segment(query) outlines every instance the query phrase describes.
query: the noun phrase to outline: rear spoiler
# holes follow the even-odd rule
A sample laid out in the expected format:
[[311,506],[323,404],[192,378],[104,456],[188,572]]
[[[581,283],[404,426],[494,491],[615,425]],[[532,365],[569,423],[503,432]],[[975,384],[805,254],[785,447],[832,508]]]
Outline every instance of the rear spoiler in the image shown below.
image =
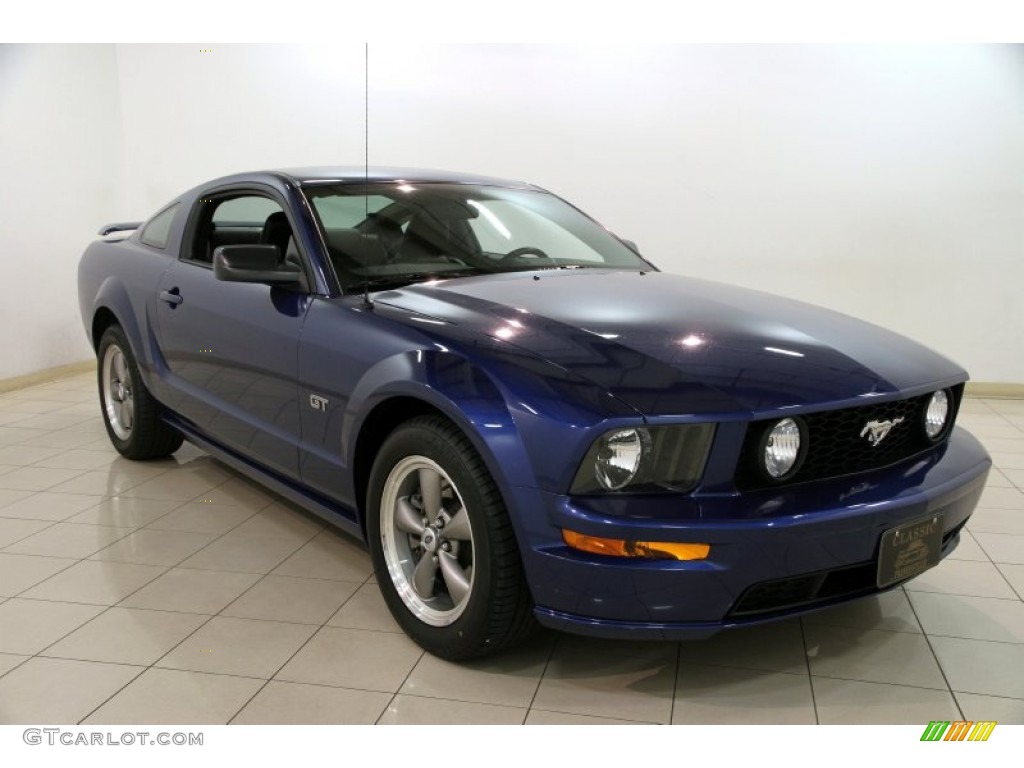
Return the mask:
[[101,227],[98,233],[101,236],[106,236],[115,232],[130,231],[138,229],[142,224],[144,222],[123,222],[107,224]]

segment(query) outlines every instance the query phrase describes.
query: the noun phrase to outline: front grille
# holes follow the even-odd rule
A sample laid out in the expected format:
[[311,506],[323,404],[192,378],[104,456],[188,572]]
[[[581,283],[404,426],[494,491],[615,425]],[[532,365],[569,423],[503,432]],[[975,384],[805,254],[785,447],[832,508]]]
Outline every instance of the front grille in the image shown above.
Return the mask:
[[[746,618],[809,608],[877,592],[878,559],[850,566],[757,583],[749,587],[738,599],[729,613],[729,617]],[[966,524],[966,519],[943,535],[941,551],[943,557],[949,554],[953,541]]]
[[861,593],[866,594],[876,589],[876,563],[870,562],[850,567],[761,583],[750,587],[736,603],[729,615],[736,617],[757,615],[810,606],[836,599],[856,596]]
[[[918,397],[803,415],[808,442],[805,459],[796,474],[782,484],[839,477],[888,466],[920,453],[934,446],[925,436],[922,425],[923,414],[931,397],[930,393]],[[749,426],[743,446],[736,480],[738,488],[747,489],[778,485],[762,472],[760,450],[763,436],[778,420],[753,421]],[[869,421],[893,421],[904,419],[894,427],[879,444],[873,445],[862,432]],[[951,421],[955,419],[963,388],[962,384],[953,389]]]

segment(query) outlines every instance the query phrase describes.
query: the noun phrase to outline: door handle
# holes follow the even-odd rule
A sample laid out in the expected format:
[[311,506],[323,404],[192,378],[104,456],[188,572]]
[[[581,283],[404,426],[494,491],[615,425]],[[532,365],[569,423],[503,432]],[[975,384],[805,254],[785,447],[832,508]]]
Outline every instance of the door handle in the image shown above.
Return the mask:
[[180,289],[176,287],[169,290],[162,290],[159,295],[160,299],[173,307],[181,304],[184,300],[180,293]]

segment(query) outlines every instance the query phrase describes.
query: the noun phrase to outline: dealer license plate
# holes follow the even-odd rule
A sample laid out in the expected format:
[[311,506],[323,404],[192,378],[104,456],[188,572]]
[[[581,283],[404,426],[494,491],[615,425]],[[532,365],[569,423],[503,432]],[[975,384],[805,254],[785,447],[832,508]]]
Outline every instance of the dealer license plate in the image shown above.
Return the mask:
[[877,585],[880,588],[911,578],[934,566],[940,561],[942,541],[942,519],[939,514],[931,517],[902,525],[888,530],[883,534],[878,562]]

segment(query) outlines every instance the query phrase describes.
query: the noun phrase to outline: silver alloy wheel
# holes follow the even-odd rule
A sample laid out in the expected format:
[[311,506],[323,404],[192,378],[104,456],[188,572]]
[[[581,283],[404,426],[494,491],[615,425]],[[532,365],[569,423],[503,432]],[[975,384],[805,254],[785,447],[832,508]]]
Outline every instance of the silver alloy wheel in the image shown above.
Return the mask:
[[446,472],[434,460],[414,454],[403,459],[392,468],[383,487],[380,511],[380,533],[383,552],[391,580],[404,603],[418,619],[431,626],[448,626],[462,615],[472,593],[475,572],[472,525],[458,490]]
[[107,420],[116,436],[121,440],[129,440],[133,426],[134,410],[133,384],[130,371],[124,353],[115,343],[106,348],[102,362],[103,404]]

